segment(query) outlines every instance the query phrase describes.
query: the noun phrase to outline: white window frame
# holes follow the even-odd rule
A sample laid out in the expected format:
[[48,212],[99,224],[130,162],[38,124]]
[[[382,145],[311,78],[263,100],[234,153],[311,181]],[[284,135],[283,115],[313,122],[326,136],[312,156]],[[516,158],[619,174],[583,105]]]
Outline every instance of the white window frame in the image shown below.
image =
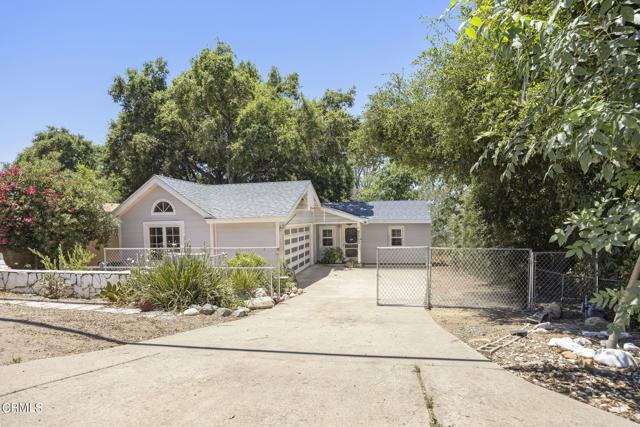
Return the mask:
[[163,231],[163,248],[167,248],[166,229],[168,227],[178,227],[180,231],[180,248],[185,247],[186,242],[185,238],[184,229],[184,221],[156,221],[152,222],[143,222],[144,248],[151,248],[150,241],[150,228],[157,227],[162,227]]
[[[388,246],[394,246],[392,243],[394,237],[392,235],[392,231],[395,230],[400,230],[401,234],[400,238],[401,240],[401,244],[395,246],[404,246],[405,232],[404,226],[400,225],[392,225],[394,226],[389,226],[388,231]],[[396,239],[399,237],[395,237]]]
[[[166,199],[159,199],[155,201],[154,202],[151,207],[151,215],[156,216],[171,216],[176,215],[176,211],[175,204],[170,201]],[[172,212],[154,212],[156,205],[161,202],[165,202],[168,203],[171,207],[172,208]]]
[[[323,248],[331,248],[336,247],[336,227],[332,226],[321,226],[323,227],[319,227],[319,234],[318,238],[320,239],[320,247]],[[323,231],[325,230],[330,230],[332,233],[332,245],[328,246],[324,246],[324,242]]]

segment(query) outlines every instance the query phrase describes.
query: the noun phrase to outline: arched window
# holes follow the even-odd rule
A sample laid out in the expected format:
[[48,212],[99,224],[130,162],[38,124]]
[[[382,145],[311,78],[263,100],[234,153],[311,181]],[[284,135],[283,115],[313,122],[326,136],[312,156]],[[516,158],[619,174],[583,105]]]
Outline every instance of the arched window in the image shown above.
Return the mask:
[[152,212],[154,214],[171,214],[175,213],[173,205],[169,202],[165,200],[160,200],[155,203]]

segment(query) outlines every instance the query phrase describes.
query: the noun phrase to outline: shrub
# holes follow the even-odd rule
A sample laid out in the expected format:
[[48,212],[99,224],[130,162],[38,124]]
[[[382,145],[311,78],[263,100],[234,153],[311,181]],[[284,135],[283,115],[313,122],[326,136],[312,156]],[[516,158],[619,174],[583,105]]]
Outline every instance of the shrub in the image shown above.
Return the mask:
[[73,296],[73,290],[71,286],[66,283],[63,278],[53,273],[45,273],[42,279],[37,282],[34,286],[36,293],[47,298],[56,299]]
[[344,262],[344,256],[341,248],[329,248],[324,251],[321,259],[319,263],[326,264],[335,264]]
[[208,303],[213,303],[219,305],[230,305],[235,303],[233,293],[229,290],[226,276],[221,270],[211,266],[209,258],[201,255],[195,256],[188,253],[180,256],[168,257],[152,269],[141,269],[133,270],[130,278],[127,283],[133,290],[137,298],[149,301],[159,308],[167,310],[182,310],[193,304],[202,305]]
[[127,305],[132,302],[136,299],[135,292],[134,290],[128,282],[118,282],[114,284],[109,282],[101,291],[98,296],[110,302],[115,305]]
[[62,245],[58,245],[55,258],[48,256],[35,249],[29,249],[32,253],[38,257],[46,270],[77,270],[86,267],[94,257],[93,254],[79,243],[76,243],[70,251],[64,252]]
[[266,259],[260,256],[254,252],[243,253],[237,252],[235,256],[227,261],[227,265],[231,267],[259,267],[266,266],[268,263]]

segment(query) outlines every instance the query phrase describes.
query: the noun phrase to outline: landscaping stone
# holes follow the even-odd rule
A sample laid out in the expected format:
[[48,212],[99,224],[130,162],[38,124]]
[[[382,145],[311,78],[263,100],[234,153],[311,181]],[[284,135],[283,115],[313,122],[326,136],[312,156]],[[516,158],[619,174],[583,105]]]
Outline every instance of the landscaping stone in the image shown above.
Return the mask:
[[245,308],[239,308],[234,311],[233,310],[232,316],[235,317],[245,317],[247,316],[249,311]]
[[267,297],[268,295],[268,293],[266,289],[264,288],[257,288],[254,292],[254,297],[256,298]]
[[248,308],[255,309],[264,309],[273,308],[275,304],[273,299],[267,295],[262,297],[257,297],[244,301]]
[[593,349],[586,348],[579,344],[575,342],[569,337],[563,337],[561,338],[552,338],[548,343],[549,346],[556,346],[561,348],[565,350],[571,351],[578,356],[586,358],[593,358],[595,353]]
[[631,354],[623,350],[613,349],[600,349],[595,352],[594,361],[600,364],[612,367],[625,369],[628,368],[637,368],[637,364]]
[[604,319],[600,317],[590,317],[585,320],[585,326],[600,330],[605,329],[606,329],[609,323],[609,322]]
[[582,346],[591,346],[592,344],[592,342],[588,339],[583,337],[579,337],[573,339],[574,342]]
[[577,359],[577,355],[574,352],[570,351],[565,351],[561,353],[562,356],[567,359],[573,360]]
[[233,311],[231,309],[223,307],[219,307],[215,312],[217,316],[218,315],[222,317],[226,317],[232,314]]
[[155,307],[153,303],[153,302],[146,300],[141,300],[136,303],[136,305],[140,310],[142,312],[147,312],[152,311]]
[[561,306],[557,302],[553,302],[545,307],[544,312],[549,314],[549,318],[552,319],[559,319],[561,316]]
[[218,308],[211,304],[204,304],[200,310],[200,313],[207,315],[210,315],[215,312],[216,309]]
[[197,310],[198,310],[198,313],[202,308],[201,306],[196,304],[193,304],[189,306],[189,308],[193,308]]
[[623,345],[623,349],[628,352],[636,354],[640,354],[640,347],[639,347],[632,343],[626,343]]
[[183,312],[183,315],[188,316],[194,316],[199,314],[199,312],[196,308],[192,307],[187,309]]

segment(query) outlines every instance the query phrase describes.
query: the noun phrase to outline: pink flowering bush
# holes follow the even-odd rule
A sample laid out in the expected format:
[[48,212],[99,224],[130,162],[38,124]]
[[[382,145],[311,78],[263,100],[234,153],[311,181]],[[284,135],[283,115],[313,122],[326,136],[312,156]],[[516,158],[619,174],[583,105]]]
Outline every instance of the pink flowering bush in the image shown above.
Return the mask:
[[51,162],[36,162],[28,164],[7,166],[0,173],[0,252],[3,246],[22,251],[32,248],[49,254],[60,245],[67,248],[71,247],[76,243],[86,244],[91,241],[106,242],[114,230],[115,220],[101,208],[104,203],[110,201],[106,183],[99,179],[94,171],[81,169],[76,172],[68,171],[60,173]]

